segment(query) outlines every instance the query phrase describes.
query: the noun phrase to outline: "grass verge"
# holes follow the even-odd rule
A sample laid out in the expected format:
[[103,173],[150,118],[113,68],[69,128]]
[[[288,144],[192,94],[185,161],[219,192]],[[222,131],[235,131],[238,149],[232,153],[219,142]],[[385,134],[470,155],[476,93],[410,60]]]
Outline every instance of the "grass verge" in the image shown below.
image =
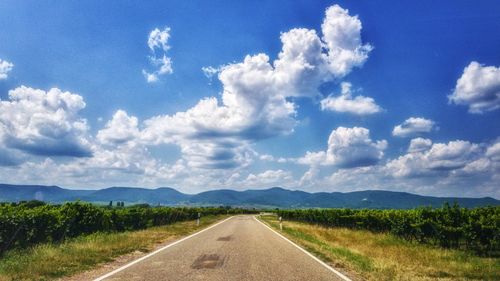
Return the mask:
[[6,253],[0,259],[0,281],[21,280],[52,280],[94,268],[98,264],[112,261],[119,256],[136,251],[149,252],[159,244],[197,231],[228,216],[222,215],[220,216],[207,216],[201,218],[198,228],[195,221],[180,222],[169,225],[148,228],[144,230],[116,233],[97,233],[72,239],[60,244],[44,244],[35,246],[29,249],[13,250]]
[[[496,258],[479,257],[462,251],[444,249],[408,242],[388,234],[370,232],[363,230],[354,230],[342,228],[329,228],[305,223],[285,221],[283,225],[282,234],[317,256],[337,268],[343,268],[350,272],[354,272],[363,280],[500,280],[500,259]],[[279,223],[275,216],[261,216],[262,220],[273,228],[279,231]]]

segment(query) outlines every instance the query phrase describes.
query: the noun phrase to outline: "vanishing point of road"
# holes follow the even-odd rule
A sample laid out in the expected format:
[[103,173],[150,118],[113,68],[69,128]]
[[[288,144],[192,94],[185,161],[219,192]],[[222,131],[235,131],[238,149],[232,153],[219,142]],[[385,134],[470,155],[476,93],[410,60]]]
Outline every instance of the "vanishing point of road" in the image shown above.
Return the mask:
[[109,281],[114,280],[204,280],[212,281],[233,280],[278,280],[282,281],[293,280],[349,280],[336,271],[285,239],[252,216],[234,216],[205,230],[178,241],[97,279]]

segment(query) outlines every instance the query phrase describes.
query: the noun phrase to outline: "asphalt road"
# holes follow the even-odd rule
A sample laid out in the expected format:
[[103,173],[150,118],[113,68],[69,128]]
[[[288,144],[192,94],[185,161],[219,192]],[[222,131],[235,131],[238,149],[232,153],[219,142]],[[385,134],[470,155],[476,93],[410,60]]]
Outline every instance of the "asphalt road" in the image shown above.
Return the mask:
[[252,216],[235,216],[203,232],[186,239],[156,253],[101,280],[206,280],[210,281],[223,280],[278,280],[282,281],[291,280],[342,280],[331,270],[259,222]]

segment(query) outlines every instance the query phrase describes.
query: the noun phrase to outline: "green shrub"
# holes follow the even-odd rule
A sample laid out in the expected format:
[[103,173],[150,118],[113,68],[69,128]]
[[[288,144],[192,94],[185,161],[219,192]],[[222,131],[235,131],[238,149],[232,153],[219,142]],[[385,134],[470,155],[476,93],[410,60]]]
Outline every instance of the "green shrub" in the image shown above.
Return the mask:
[[20,203],[0,204],[0,253],[13,248],[25,248],[39,243],[60,242],[67,238],[76,237],[80,235],[98,232],[114,232],[143,229],[149,227],[170,224],[175,222],[196,219],[199,212],[203,216],[212,215],[257,212],[238,208],[212,207],[195,208],[179,207],[151,207],[147,205],[137,205],[129,207],[114,208],[107,206],[97,206],[89,203],[79,202],[66,203],[62,205],[51,205],[40,202],[24,202]]
[[461,208],[456,204],[452,206],[446,204],[441,208],[421,208],[409,210],[339,209],[315,209],[293,210],[277,210],[278,215],[285,219],[301,221],[333,227],[343,227],[355,229],[364,229],[376,232],[389,232],[406,240],[435,245],[446,248],[463,249],[475,252],[479,254],[496,256],[500,255],[500,207],[486,207],[471,209]]

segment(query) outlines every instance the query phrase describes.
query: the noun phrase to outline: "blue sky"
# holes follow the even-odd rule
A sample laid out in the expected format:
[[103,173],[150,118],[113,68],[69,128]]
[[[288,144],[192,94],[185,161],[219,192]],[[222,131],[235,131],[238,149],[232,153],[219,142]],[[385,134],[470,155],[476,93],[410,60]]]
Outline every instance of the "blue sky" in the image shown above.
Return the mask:
[[416,1],[403,3],[388,1],[272,1],[158,2],[36,1],[1,1],[0,9],[0,178],[7,183],[53,184],[76,188],[95,188],[116,185],[155,187],[170,186],[189,192],[220,188],[246,189],[278,186],[309,191],[345,191],[369,189],[383,189],[435,195],[500,197],[500,36],[500,6],[493,1]]

